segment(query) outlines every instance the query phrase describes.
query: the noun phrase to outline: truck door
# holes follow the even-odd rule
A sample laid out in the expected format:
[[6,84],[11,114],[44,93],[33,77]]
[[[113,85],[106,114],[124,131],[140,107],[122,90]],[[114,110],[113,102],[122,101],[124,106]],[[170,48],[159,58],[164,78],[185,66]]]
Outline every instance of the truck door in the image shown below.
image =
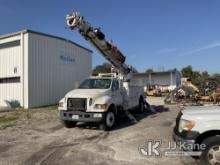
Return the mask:
[[119,86],[119,83],[117,79],[113,79],[112,86],[112,95],[114,103],[118,106],[118,105],[122,105],[122,100],[123,100]]

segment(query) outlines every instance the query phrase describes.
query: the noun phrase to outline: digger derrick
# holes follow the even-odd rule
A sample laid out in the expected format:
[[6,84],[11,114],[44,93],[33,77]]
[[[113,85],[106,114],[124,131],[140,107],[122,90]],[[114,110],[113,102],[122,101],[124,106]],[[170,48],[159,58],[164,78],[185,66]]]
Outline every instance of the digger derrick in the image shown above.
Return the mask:
[[83,16],[82,16],[77,12],[73,12],[75,13],[68,14],[66,17],[67,23],[67,27],[72,30],[77,29],[82,36],[96,48],[114,67],[116,69],[123,75],[128,75],[130,72],[130,68],[125,63],[125,57],[117,47],[115,46],[110,42],[105,39],[105,37],[104,33],[101,32],[100,28],[93,28],[90,24],[90,23],[85,20]]

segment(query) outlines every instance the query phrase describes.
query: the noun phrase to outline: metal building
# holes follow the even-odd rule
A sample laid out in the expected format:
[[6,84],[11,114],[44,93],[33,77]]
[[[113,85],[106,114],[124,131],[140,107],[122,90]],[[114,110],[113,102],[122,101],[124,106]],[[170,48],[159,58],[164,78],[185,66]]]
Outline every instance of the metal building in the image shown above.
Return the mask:
[[91,74],[92,67],[91,64],[92,62],[91,57],[92,51],[77,44],[69,40],[59,37],[30,30],[23,30],[21,31],[0,36],[0,106],[11,106],[11,107],[19,105],[26,108],[42,106],[56,104],[68,91],[77,87],[80,82]]
[[143,86],[152,85],[157,85],[161,87],[159,88],[165,88],[169,90],[171,90],[175,88],[179,85],[181,84],[181,74],[177,69],[173,69],[173,70],[164,71],[152,72],[146,73],[142,73],[134,74],[133,79],[133,83],[138,84]]

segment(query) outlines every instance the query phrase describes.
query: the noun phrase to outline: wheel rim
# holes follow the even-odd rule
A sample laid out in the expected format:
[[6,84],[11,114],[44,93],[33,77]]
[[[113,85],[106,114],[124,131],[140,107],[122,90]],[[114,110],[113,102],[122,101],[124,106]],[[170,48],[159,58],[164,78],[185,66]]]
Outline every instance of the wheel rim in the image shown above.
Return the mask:
[[211,147],[208,153],[208,160],[211,165],[215,165],[219,164],[220,165],[220,145],[216,145],[216,146]]
[[112,127],[114,124],[115,120],[115,116],[113,112],[108,112],[106,118],[106,124],[108,127]]

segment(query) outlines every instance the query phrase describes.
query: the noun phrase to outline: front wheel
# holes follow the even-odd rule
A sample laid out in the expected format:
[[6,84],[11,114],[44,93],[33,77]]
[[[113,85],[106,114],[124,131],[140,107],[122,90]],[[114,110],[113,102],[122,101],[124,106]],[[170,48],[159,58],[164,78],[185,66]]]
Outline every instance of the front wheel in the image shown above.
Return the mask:
[[62,120],[62,124],[67,128],[72,128],[76,126],[77,122],[65,120]]
[[206,147],[204,151],[202,151],[202,154],[200,158],[200,164],[209,165],[213,165],[220,164],[220,137],[216,136],[212,136],[214,137],[210,137],[203,141],[202,144],[205,144]]
[[100,124],[100,129],[107,131],[107,130],[111,130],[115,125],[116,120],[116,116],[113,110],[109,110],[105,115],[105,117],[104,122]]

